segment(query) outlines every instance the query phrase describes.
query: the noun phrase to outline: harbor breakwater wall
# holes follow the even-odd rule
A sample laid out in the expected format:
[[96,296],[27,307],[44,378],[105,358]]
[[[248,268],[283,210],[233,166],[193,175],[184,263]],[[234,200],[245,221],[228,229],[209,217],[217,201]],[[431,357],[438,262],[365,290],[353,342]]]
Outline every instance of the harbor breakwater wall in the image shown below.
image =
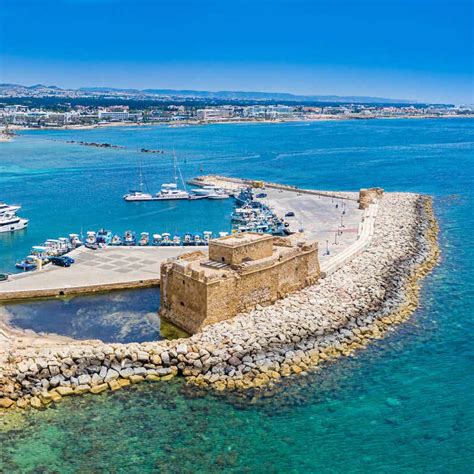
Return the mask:
[[314,285],[266,307],[258,307],[249,313],[241,314],[232,319],[206,327],[202,332],[184,339],[136,344],[104,344],[98,341],[79,341],[67,344],[54,344],[39,348],[24,347],[12,350],[0,366],[0,407],[7,409],[33,407],[38,408],[60,401],[63,397],[88,393],[96,394],[144,381],[165,381],[177,375],[183,376],[191,383],[220,390],[246,389],[272,386],[279,378],[302,373],[335,357],[346,356],[365,347],[373,339],[380,338],[389,327],[407,319],[417,306],[419,281],[435,264],[439,256],[436,242],[437,228],[429,198],[413,194],[388,193],[378,203],[377,217],[370,244],[362,251]]

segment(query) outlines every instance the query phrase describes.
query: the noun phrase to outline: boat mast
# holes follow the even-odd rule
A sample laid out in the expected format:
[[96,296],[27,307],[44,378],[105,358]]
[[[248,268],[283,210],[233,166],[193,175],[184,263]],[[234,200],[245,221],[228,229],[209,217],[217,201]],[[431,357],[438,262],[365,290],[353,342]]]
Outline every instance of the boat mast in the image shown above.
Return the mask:
[[143,192],[144,185],[146,190],[148,192],[149,192],[147,184],[144,178],[142,167],[142,165],[141,158],[138,159],[139,180],[139,188],[140,192]]
[[178,177],[177,172],[178,172],[184,189],[186,192],[186,186],[180,169],[177,163],[177,160],[176,155],[174,150],[173,149],[173,153],[174,171],[174,177],[176,185],[178,182]]

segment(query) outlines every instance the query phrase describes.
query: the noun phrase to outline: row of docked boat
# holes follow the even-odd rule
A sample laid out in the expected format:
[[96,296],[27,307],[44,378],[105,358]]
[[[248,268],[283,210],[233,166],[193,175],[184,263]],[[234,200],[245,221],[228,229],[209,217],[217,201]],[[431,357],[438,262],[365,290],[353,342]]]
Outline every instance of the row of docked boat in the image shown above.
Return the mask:
[[182,246],[196,246],[207,245],[212,238],[226,236],[229,232],[219,232],[217,236],[210,231],[205,231],[201,234],[185,233],[183,237],[176,235],[172,236],[170,233],[154,234],[151,235],[147,232],[143,232],[137,237],[136,233],[130,230],[125,232],[122,236],[118,234],[113,234],[108,230],[102,229],[97,232],[91,231],[87,231],[84,243],[85,246],[93,249],[106,246]]
[[[245,232],[268,233],[275,235],[285,235],[289,234],[288,228],[289,224],[276,216],[272,209],[262,202],[254,199],[254,193],[251,188],[246,189],[242,189],[236,197],[236,207],[231,217],[233,232]],[[256,196],[258,198],[266,197],[265,193],[261,193]]]
[[29,220],[17,216],[17,211],[22,207],[17,205],[10,205],[0,201],[0,233],[7,232],[13,232],[19,230],[25,229],[27,227]]
[[179,200],[186,200],[209,199],[213,200],[228,199],[230,196],[225,190],[211,185],[200,188],[194,189],[189,192],[184,189],[179,189],[177,183],[164,183],[158,193],[152,194],[140,188],[139,190],[132,190],[123,197],[125,201],[131,202],[136,201],[156,201]]
[[[83,244],[78,234],[70,234],[68,238],[64,237],[56,239],[48,239],[41,245],[33,246],[29,255],[22,260],[16,263],[16,268],[26,271],[30,271],[36,269],[40,261],[42,265],[49,263],[52,260],[64,256],[69,252]],[[68,260],[73,263],[72,259]]]
[[[231,195],[224,189],[212,185],[208,185],[198,189],[194,189],[188,192],[180,169],[177,162],[175,154],[173,154],[173,169],[174,181],[162,184],[159,192],[155,194],[150,193],[146,184],[143,174],[141,163],[139,163],[139,184],[138,189],[131,190],[122,197],[126,202],[148,201],[188,200],[209,199],[227,199]],[[181,181],[183,190],[178,187],[178,180]]]

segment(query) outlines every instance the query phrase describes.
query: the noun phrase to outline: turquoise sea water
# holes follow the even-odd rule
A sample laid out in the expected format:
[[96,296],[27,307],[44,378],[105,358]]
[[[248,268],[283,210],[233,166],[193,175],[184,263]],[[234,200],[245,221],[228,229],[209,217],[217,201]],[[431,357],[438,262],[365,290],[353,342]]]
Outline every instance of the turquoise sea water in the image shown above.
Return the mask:
[[[126,208],[119,198],[134,181],[136,154],[131,148],[175,148],[187,175],[197,174],[202,164],[204,171],[259,178],[322,189],[355,189],[376,184],[388,190],[413,191],[434,194],[435,209],[441,228],[442,262],[423,284],[420,307],[409,321],[353,358],[338,361],[306,377],[288,379],[271,396],[258,398],[248,393],[246,400],[230,395],[217,396],[186,387],[182,382],[146,384],[116,393],[67,400],[53,409],[33,413],[14,429],[0,430],[0,472],[296,472],[471,473],[474,468],[474,393],[472,328],[474,323],[473,230],[474,120],[385,120],[291,124],[223,125],[181,128],[106,129],[86,131],[28,132],[14,142],[0,146],[0,199],[21,202],[32,226],[24,236],[0,242],[0,268],[6,269],[31,243],[66,231],[78,225],[141,228],[219,228],[221,215],[230,212],[230,207],[190,209]],[[142,157],[150,185],[157,187],[168,171],[161,156]],[[131,147],[125,150],[103,150],[52,142],[52,138],[107,142]]]

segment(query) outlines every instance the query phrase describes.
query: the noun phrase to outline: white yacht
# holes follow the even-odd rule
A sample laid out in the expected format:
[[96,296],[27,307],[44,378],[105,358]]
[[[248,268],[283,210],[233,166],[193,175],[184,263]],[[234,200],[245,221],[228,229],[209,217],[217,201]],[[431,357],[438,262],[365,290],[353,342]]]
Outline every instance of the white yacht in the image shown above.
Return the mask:
[[0,202],[0,215],[2,215],[8,212],[11,213],[16,213],[21,207],[22,206],[10,205],[3,202]]
[[126,194],[122,197],[126,201],[147,201],[154,200],[153,196],[148,192],[144,192],[143,187],[147,188],[145,181],[144,181],[141,163],[139,163],[139,190],[131,190]]
[[[173,153],[173,159],[174,181],[173,183],[166,183],[162,184],[161,189],[156,195],[156,200],[175,200],[190,199],[190,194],[186,191],[186,187],[184,181],[181,171],[178,165],[175,153]],[[178,188],[178,172],[182,184],[184,189],[183,190]]]
[[123,197],[125,201],[149,201],[154,199],[153,196],[149,193],[137,190],[131,190],[130,192],[125,195]]
[[205,197],[211,199],[225,199],[230,198],[228,194],[224,189],[214,185],[205,185],[204,187],[192,189],[192,193],[198,196]]
[[0,233],[5,232],[11,232],[24,229],[27,227],[29,221],[27,219],[21,218],[17,216],[15,211],[6,211],[0,214]]
[[157,193],[155,199],[158,200],[172,200],[189,199],[190,195],[187,191],[179,189],[176,183],[164,183],[161,187],[160,193]]
[[[162,184],[160,191],[154,195],[148,192],[144,192],[143,188],[145,184],[142,173],[141,164],[139,167],[139,190],[134,190],[123,196],[124,200],[129,201],[150,201],[173,200],[196,199],[192,196],[186,190],[181,171],[178,166],[175,154],[173,154],[174,182]],[[178,188],[178,173],[184,189],[184,190]]]
[[207,198],[210,199],[216,199],[214,200],[221,199],[228,199],[229,197],[229,195],[222,190],[220,191],[216,191],[210,194],[208,194]]

